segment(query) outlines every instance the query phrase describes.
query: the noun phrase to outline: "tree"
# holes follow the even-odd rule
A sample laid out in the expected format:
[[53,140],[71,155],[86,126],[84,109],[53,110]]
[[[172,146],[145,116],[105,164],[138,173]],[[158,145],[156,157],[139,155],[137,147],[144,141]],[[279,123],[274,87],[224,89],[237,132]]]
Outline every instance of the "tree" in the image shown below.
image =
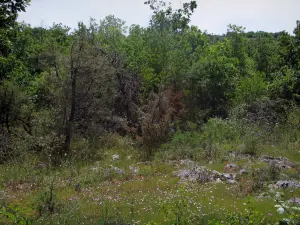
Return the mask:
[[2,0],[0,3],[0,28],[8,28],[13,26],[16,19],[18,15],[18,12],[22,12],[21,11],[25,12],[25,8],[29,5],[30,1],[31,0]]
[[115,74],[114,70],[105,54],[94,46],[89,44],[84,36],[77,36],[72,44],[69,57],[69,65],[65,65],[69,73],[64,75],[66,75],[67,82],[65,100],[67,103],[63,109],[63,122],[65,125],[65,139],[62,153],[68,153],[70,149],[70,145],[73,133],[74,133],[74,127],[77,127],[79,133],[84,134],[90,129],[92,129],[92,125],[103,122],[109,118],[111,114],[115,96]]
[[228,57],[230,53],[230,42],[226,41],[213,45],[207,47],[203,53],[205,55],[194,63],[190,70],[188,72],[186,78],[180,82],[186,84],[185,89],[187,94],[187,98],[190,117],[192,120],[205,119],[212,116],[227,116],[227,109],[230,96],[235,87],[235,83],[239,75],[238,62],[236,58]]
[[23,11],[25,11],[25,7],[29,5],[30,1],[31,0],[2,0],[0,3],[0,57],[3,56],[8,56],[11,43],[11,39],[14,35],[14,30],[9,28],[13,28],[15,26],[15,22],[18,15],[18,12]]

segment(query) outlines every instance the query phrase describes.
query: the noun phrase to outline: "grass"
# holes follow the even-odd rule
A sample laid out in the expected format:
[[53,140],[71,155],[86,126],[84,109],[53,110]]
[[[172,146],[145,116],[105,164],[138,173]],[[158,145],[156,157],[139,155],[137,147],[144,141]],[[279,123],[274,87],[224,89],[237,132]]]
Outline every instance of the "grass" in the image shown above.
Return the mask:
[[[11,180],[16,179],[17,185],[3,185],[2,190],[7,194],[7,206],[16,209],[27,218],[34,220],[34,224],[105,224],[114,223],[145,224],[151,221],[162,224],[184,218],[188,224],[207,223],[209,219],[223,217],[229,212],[242,213],[246,210],[249,198],[253,200],[253,204],[256,209],[265,215],[272,214],[276,220],[276,211],[273,200],[269,199],[259,200],[247,195],[241,196],[236,194],[237,187],[224,184],[214,184],[210,183],[201,185],[195,183],[183,182],[172,176],[172,171],[178,170],[177,166],[164,163],[153,163],[149,165],[132,160],[130,164],[140,167],[138,174],[129,176],[127,172],[123,175],[114,174],[110,177],[101,177],[101,173],[91,171],[89,165],[83,165],[77,166],[76,172],[70,172],[70,167],[66,166],[59,169],[45,170],[43,175],[33,172],[37,169],[31,166],[25,172],[31,170],[33,176],[42,176],[43,180],[32,187],[37,179],[29,179],[27,183],[20,179],[20,174],[12,173],[11,169],[13,165],[2,166],[2,171],[7,171],[8,175],[2,173],[1,179],[7,183],[7,176],[14,174]],[[54,190],[57,197],[57,211],[52,215],[46,215],[39,216],[35,207],[38,197],[44,193],[52,179],[54,179]],[[129,164],[124,152],[117,162],[110,160],[109,154],[116,153],[110,149],[107,153],[107,158],[95,163],[91,163],[92,166],[99,165],[104,168],[111,164],[124,170]],[[208,164],[210,168],[222,171],[223,164]],[[81,191],[77,192],[74,187],[76,183],[81,183]],[[69,180],[69,174],[73,174],[71,183]],[[29,166],[25,164],[19,166]]]
[[[234,163],[241,168],[249,163],[249,159],[232,157],[229,153],[236,148],[239,153],[240,140],[232,143],[222,139],[222,134],[218,137],[219,142],[213,144],[216,151],[222,151],[210,164],[208,159],[197,157],[203,155],[201,151],[206,151],[200,145],[198,138],[203,138],[200,134],[194,133],[190,135],[179,134],[178,140],[172,142],[159,151],[151,162],[140,162],[141,149],[136,148],[129,138],[109,137],[98,152],[93,149],[95,156],[85,160],[75,160],[71,158],[58,167],[49,166],[49,162],[43,162],[42,166],[36,166],[42,163],[37,158],[31,155],[26,155],[21,159],[15,160],[0,166],[0,205],[16,210],[18,214],[29,219],[35,224],[194,224],[214,224],[227,218],[230,214],[236,217],[243,215],[248,218],[250,209],[254,208],[261,218],[265,218],[274,223],[287,214],[277,215],[274,199],[270,198],[255,198],[262,192],[269,192],[264,186],[256,192],[242,191],[249,184],[228,185],[224,183],[213,183],[201,184],[182,181],[172,175],[174,171],[188,167],[175,160],[170,163],[169,159],[178,159],[178,149],[189,148],[187,156],[195,154],[198,164],[223,173],[226,162]],[[275,156],[284,156],[295,162],[300,162],[300,156],[297,142],[276,143],[259,142],[255,146],[260,154]],[[252,161],[248,176],[243,179],[253,182],[250,172],[251,168],[265,170],[268,165],[260,161],[257,156]],[[292,179],[300,180],[300,167],[281,171]],[[284,200],[300,196],[300,190],[284,190]],[[8,219],[0,214],[0,224],[9,224]],[[112,155],[119,154],[119,160],[114,160]],[[54,208],[53,213],[48,210],[50,205]],[[185,140],[188,136],[189,145],[185,145]],[[139,168],[134,173],[131,168]],[[217,128],[214,128],[213,132],[217,132]],[[118,172],[116,167],[123,171]],[[221,159],[225,156],[226,160]],[[80,188],[76,188],[79,184]]]
[[[244,211],[247,206],[248,196],[241,198],[236,196],[232,189],[233,187],[223,184],[209,184],[203,185],[187,183],[179,183],[178,178],[162,175],[158,176],[145,178],[137,178],[128,181],[124,181],[117,180],[95,184],[92,188],[88,186],[84,187],[80,193],[75,192],[72,187],[62,187],[55,190],[60,201],[64,202],[64,208],[62,212],[67,211],[71,216],[70,221],[78,216],[87,218],[86,222],[94,224],[104,216],[102,212],[107,212],[107,217],[114,218],[119,217],[126,221],[140,221],[140,224],[144,224],[150,221],[161,223],[165,220],[176,216],[176,203],[182,203],[181,210],[189,215],[190,222],[194,222],[201,218],[208,218],[217,215],[221,215],[228,212]],[[27,195],[20,193],[9,201],[9,206],[20,209],[26,217],[33,218],[35,214],[35,210],[32,206],[31,199],[35,198],[39,191],[32,191]],[[261,211],[266,214],[270,212],[275,214],[275,209],[272,210],[273,201],[255,201],[255,206]],[[64,219],[68,220],[65,214]]]

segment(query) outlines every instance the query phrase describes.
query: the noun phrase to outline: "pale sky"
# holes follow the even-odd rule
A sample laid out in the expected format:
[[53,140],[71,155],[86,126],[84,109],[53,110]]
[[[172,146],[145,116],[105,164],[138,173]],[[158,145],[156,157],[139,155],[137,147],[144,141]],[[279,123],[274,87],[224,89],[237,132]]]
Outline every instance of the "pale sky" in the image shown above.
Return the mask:
[[[202,31],[207,30],[208,33],[221,34],[226,32],[228,23],[246,27],[246,31],[260,31],[275,32],[285,30],[292,33],[296,25],[296,20],[300,20],[300,0],[197,0],[198,6],[192,18],[191,24],[198,26]],[[95,18],[98,22],[106,16],[111,14],[118,18],[126,21],[127,25],[136,24],[147,26],[151,15],[151,11],[148,5],[143,4],[145,0],[32,0],[25,13],[20,13],[18,21],[24,21],[34,26],[50,26],[54,23],[61,23],[75,29],[78,22],[82,21],[87,24],[90,17]],[[175,7],[183,0],[171,0]]]

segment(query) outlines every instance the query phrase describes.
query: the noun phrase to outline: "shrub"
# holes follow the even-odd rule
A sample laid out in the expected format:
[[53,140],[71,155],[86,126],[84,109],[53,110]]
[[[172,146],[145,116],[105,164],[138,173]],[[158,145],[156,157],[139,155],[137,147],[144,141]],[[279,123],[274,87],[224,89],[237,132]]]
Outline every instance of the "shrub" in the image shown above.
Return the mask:
[[262,98],[262,97],[267,95],[267,89],[268,85],[264,78],[263,74],[258,73],[254,73],[254,74],[248,77],[244,77],[240,79],[239,83],[237,85],[234,95],[233,101],[235,105],[238,105],[244,103],[248,104]]
[[45,214],[50,214],[50,215],[55,213],[58,212],[61,206],[57,199],[56,194],[54,188],[55,188],[54,183],[55,182],[54,177],[53,179],[45,191],[41,192],[37,197],[34,203],[35,207],[37,210],[40,216],[44,215]]
[[9,222],[19,225],[29,225],[33,223],[25,217],[20,214],[17,210],[10,208],[2,207],[4,208],[0,209],[0,216],[2,215],[6,217],[7,218]]
[[242,124],[238,121],[234,120],[223,120],[219,118],[212,118],[204,125],[197,131],[195,130],[183,132],[179,131],[174,135],[170,143],[162,145],[160,148],[159,157],[166,159],[190,159],[194,160],[205,159],[220,159],[230,151],[234,150],[233,148],[239,143],[244,132]]
[[172,122],[179,117],[183,109],[183,105],[181,102],[182,97],[183,97],[182,93],[176,93],[172,87],[164,91],[161,91],[157,94],[152,95],[142,114],[142,143],[148,150],[147,154],[151,156],[153,147],[156,147],[168,139],[170,133]]

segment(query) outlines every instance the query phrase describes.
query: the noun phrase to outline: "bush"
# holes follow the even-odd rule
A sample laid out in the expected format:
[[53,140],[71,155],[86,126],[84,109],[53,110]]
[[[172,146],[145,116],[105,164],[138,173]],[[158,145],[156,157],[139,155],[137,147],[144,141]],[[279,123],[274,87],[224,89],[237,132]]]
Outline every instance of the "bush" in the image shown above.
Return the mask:
[[177,132],[173,137],[170,143],[162,145],[160,149],[159,156],[169,160],[171,159],[176,160],[185,158],[186,159],[198,160],[201,159],[220,159],[230,151],[234,150],[234,147],[237,146],[240,141],[242,136],[244,133],[242,124],[238,121],[234,120],[223,120],[219,118],[211,118],[200,130],[196,131],[196,130],[184,132]]
[[261,151],[259,143],[260,143],[260,134],[261,133],[252,131],[253,132],[247,132],[242,138],[243,141],[245,146],[244,150],[242,152],[243,154],[258,155],[260,152]]
[[144,112],[142,115],[142,143],[146,149],[148,149],[147,155],[150,156],[154,147],[157,147],[168,139],[171,129],[172,122],[176,120],[180,115],[183,109],[183,105],[181,102],[182,97],[183,97],[182,93],[176,93],[172,87],[164,91],[161,91],[157,94],[153,94],[145,108]]
[[264,78],[263,74],[257,73],[255,73],[249,77],[245,77],[241,78],[236,88],[233,101],[235,105],[238,105],[244,103],[249,104],[257,100],[262,98],[262,97],[267,95],[267,89],[268,85]]
[[53,177],[53,179],[49,185],[46,189],[46,190],[39,194],[36,199],[34,203],[35,207],[37,210],[40,216],[44,215],[45,214],[49,214],[51,215],[60,211],[61,205],[58,201],[54,188],[55,188],[54,183],[55,181]]
[[162,159],[167,160],[171,160],[190,159],[196,161],[204,157],[204,150],[201,146],[201,142],[200,133],[193,131],[189,131],[191,132],[177,132],[172,139],[170,143],[164,144],[162,145],[156,155],[156,157]]

